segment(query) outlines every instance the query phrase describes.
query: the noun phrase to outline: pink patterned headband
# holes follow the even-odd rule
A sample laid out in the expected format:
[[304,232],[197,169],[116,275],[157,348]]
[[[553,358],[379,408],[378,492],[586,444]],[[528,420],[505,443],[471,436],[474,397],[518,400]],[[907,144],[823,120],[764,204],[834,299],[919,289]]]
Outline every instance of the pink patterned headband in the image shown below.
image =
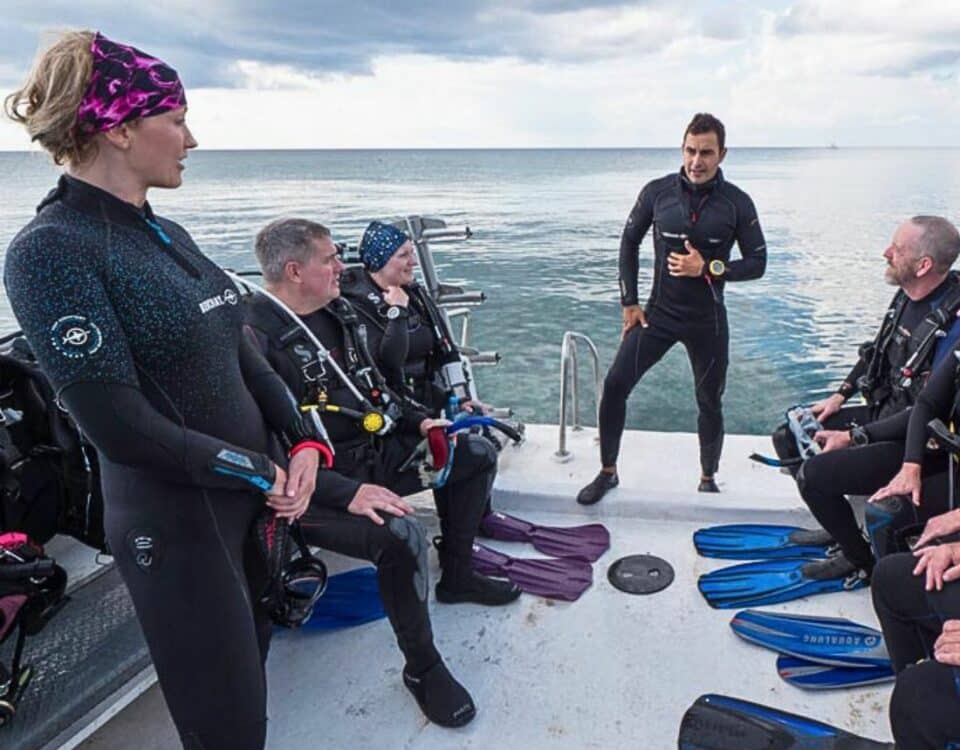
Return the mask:
[[160,60],[150,56],[133,47],[114,42],[97,32],[92,43],[93,68],[90,82],[78,108],[77,128],[80,133],[91,135],[109,130],[134,119],[156,115],[183,107],[186,103],[184,88],[175,70]]

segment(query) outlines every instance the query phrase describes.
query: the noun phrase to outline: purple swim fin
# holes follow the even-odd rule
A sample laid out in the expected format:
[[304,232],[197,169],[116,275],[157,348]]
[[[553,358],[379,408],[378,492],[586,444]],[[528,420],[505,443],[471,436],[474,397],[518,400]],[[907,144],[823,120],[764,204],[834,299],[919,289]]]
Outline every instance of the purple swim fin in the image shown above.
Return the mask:
[[474,543],[472,561],[474,570],[482,575],[500,577],[505,577],[525,592],[545,597],[567,601],[575,601],[593,584],[592,565],[579,559],[524,558],[514,558],[478,543]]
[[563,558],[576,558],[591,562],[600,558],[610,547],[610,533],[603,525],[598,523],[569,527],[557,527],[541,526],[498,511],[493,511],[484,518],[480,527],[481,533],[491,538],[503,541],[513,541],[530,542],[540,553]]

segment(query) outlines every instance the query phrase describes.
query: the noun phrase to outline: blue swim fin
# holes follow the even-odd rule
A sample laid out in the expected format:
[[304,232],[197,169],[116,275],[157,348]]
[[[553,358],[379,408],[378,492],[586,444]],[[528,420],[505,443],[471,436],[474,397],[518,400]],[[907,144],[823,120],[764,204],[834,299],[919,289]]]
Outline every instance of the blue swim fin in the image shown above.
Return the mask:
[[730,524],[698,529],[693,536],[694,545],[700,555],[713,558],[746,560],[792,558],[803,557],[822,558],[827,556],[829,548],[835,544],[830,534],[822,529],[813,530],[792,526],[755,524]]
[[853,590],[867,585],[868,581],[866,574],[856,568],[841,555],[821,560],[800,559],[766,560],[745,563],[713,571],[700,577],[698,581],[698,588],[710,606],[719,609],[762,606],[791,600],[815,594]]
[[737,613],[730,622],[731,629],[741,638],[779,653],[822,664],[840,667],[889,668],[889,657],[880,631],[842,618],[818,617],[776,613],[749,609]]
[[314,630],[331,630],[357,626],[386,617],[386,614],[382,606],[375,567],[365,566],[331,576],[328,580],[326,590],[315,606],[312,616],[303,627]]
[[894,750],[894,745],[860,737],[824,723],[739,699],[718,695],[703,695],[683,715],[678,740],[678,750]]
[[839,689],[873,685],[895,681],[895,675],[889,660],[884,666],[861,667],[842,667],[822,664],[782,654],[777,660],[777,671],[782,679],[799,688],[810,690]]

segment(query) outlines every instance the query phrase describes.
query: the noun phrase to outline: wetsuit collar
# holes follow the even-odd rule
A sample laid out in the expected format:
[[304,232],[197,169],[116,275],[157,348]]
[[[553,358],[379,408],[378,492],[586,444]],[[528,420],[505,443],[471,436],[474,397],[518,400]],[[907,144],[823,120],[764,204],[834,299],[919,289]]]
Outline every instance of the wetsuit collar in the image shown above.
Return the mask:
[[120,199],[107,191],[67,174],[62,174],[56,187],[48,194],[37,208],[38,212],[48,205],[58,201],[78,211],[104,219],[114,224],[145,229],[145,219],[156,224],[156,218],[148,202],[144,202],[142,211],[135,206]]
[[382,296],[387,290],[379,285],[379,284],[373,277],[369,271],[365,267],[363,270],[363,274],[372,290],[379,292]]
[[916,302],[919,303],[930,303],[932,306],[940,301],[940,300],[946,293],[949,287],[957,283],[957,278],[952,271],[942,282],[924,297]]
[[711,191],[724,181],[722,170],[719,167],[716,174],[709,182],[702,184],[695,184],[691,182],[686,175],[683,167],[681,167],[679,173],[679,181],[682,188],[689,193],[696,195]]

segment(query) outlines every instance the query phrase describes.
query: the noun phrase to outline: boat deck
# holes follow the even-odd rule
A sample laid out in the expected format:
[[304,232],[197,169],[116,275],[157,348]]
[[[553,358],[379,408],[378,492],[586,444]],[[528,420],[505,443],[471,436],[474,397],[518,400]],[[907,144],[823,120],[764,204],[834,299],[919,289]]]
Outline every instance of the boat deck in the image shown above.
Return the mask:
[[[573,499],[578,489],[596,473],[595,430],[571,432],[567,443],[573,459],[564,464],[555,460],[557,426],[528,425],[525,445],[504,449],[495,498],[496,507],[551,526],[601,521],[612,531],[612,549],[594,565],[594,586],[576,603],[561,603],[525,595],[514,605],[496,609],[470,605],[431,605],[437,643],[453,673],[468,687],[478,706],[478,717],[464,729],[448,730],[428,724],[401,683],[402,660],[386,620],[339,632],[277,632],[269,660],[269,748],[484,748],[498,746],[545,748],[674,748],[682,712],[703,692],[726,693],[807,715],[876,739],[890,739],[886,715],[890,687],[811,693],[784,684],[775,673],[775,654],[740,641],[727,626],[733,611],[710,610],[697,591],[696,577],[728,562],[697,557],[691,542],[692,531],[705,524],[754,521],[811,524],[790,478],[746,459],[751,451],[769,452],[769,440],[756,436],[728,436],[720,479],[722,495],[697,494],[697,436],[679,433],[626,433],[622,452],[621,485],[596,506],[582,509]],[[179,745],[158,691],[154,686],[79,746],[86,748],[173,748]],[[650,596],[631,596],[614,589],[606,580],[607,567],[620,556],[649,552],[671,561],[677,578],[668,589]],[[826,595],[772,607],[777,611],[840,616],[875,625],[868,590]],[[494,542],[490,544],[516,555],[535,555],[529,546]],[[351,560],[329,558],[332,569],[356,566]]]

